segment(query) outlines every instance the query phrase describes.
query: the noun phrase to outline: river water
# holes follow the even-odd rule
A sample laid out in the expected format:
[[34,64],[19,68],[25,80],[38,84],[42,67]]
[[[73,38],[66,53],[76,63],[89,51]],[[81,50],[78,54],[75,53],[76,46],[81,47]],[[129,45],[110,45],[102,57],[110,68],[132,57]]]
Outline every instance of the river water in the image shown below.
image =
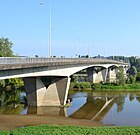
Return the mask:
[[112,92],[89,92],[71,91],[67,97],[71,99],[71,103],[69,107],[59,108],[61,107],[27,107],[23,105],[21,105],[15,109],[12,108],[7,106],[7,107],[0,108],[0,115],[5,114],[15,114],[24,115],[33,114],[51,116],[60,116],[69,117],[75,119],[85,119],[93,121],[98,121],[104,124],[118,125],[121,126],[140,126],[140,92],[127,93],[127,92],[123,93],[117,92],[116,93]]

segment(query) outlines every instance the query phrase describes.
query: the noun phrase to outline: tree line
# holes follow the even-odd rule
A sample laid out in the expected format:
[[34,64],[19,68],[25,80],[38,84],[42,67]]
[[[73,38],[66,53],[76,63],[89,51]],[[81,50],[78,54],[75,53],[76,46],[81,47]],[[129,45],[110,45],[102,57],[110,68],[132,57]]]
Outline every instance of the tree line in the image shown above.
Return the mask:
[[[19,101],[19,90],[17,90],[17,87],[23,86],[23,82],[21,78],[12,78],[14,79],[10,79],[0,80],[0,106],[11,104],[13,104],[14,107]],[[12,41],[11,41],[7,38],[2,37],[1,39],[0,37],[0,57],[17,57],[14,54],[12,49],[13,45]]]

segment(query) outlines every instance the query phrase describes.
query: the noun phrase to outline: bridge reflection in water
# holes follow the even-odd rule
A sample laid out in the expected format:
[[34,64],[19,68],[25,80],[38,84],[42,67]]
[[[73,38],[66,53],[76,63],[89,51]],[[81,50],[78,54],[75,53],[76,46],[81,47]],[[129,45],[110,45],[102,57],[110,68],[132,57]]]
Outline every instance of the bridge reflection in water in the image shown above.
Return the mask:
[[[68,117],[76,119],[84,119],[91,120],[100,121],[105,117],[108,112],[112,107],[115,102],[115,97],[109,96],[96,95],[94,96],[90,94],[88,95],[84,95],[87,96],[83,98],[85,98],[85,101],[83,100],[80,106],[75,109],[74,107],[73,109],[73,105],[69,107],[70,108],[62,107],[33,107],[29,106],[27,110],[28,111],[23,113],[32,114],[37,114],[51,116],[59,116]],[[73,104],[73,100],[72,103]]]
[[66,109],[67,108],[57,107],[47,107],[49,106],[45,107],[37,107],[29,106],[27,110],[27,114],[37,114],[41,115],[56,116],[62,116],[66,117],[67,116]]
[[114,99],[115,99],[114,97],[112,98],[107,97],[103,96],[105,97],[100,96],[96,97],[88,96],[87,98],[87,102],[75,112],[72,112],[74,113],[69,116],[69,117],[77,119],[85,119],[92,120],[101,121],[105,116],[106,115],[113,105],[115,101]]

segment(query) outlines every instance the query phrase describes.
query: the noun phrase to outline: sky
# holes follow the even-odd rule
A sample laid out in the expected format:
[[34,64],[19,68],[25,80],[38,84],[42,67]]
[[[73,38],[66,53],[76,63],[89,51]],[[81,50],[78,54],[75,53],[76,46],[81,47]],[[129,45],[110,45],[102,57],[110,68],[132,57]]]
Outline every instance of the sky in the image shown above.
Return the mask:
[[[37,55],[41,57],[45,57],[49,56],[48,51],[50,12],[50,4],[51,6],[51,51],[51,55],[59,57],[61,56],[70,57],[76,57],[76,55],[85,55],[89,54],[91,56],[101,55],[106,56],[116,55],[131,56],[140,56],[140,0],[0,0],[0,37],[9,38],[10,41],[12,41],[14,54],[21,56],[33,56]],[[41,1],[44,4],[40,4]]]

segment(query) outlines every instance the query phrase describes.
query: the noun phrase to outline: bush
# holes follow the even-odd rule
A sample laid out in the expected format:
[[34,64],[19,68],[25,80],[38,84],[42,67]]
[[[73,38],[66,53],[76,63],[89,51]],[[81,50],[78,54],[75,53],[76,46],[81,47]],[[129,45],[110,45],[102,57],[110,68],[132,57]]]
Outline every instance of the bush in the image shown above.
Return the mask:
[[136,81],[139,82],[140,82],[140,72],[138,72],[136,77]]
[[74,87],[73,88],[79,89],[77,90],[83,89],[82,85],[80,84],[82,83],[76,83]]
[[[33,126],[22,128],[17,129],[13,131],[9,132],[9,135],[63,135],[61,134],[68,135],[88,135],[86,134],[93,135],[110,135],[108,134],[115,135],[139,135],[140,133],[140,127],[116,127],[112,126],[106,127],[88,127],[72,126],[67,126],[47,125],[44,125],[40,126]],[[3,135],[8,135],[6,131],[1,133],[3,133]]]
[[84,82],[80,83],[82,88],[84,89],[89,88],[91,88],[91,83],[89,82]]
[[134,76],[130,75],[130,83],[133,84],[135,83],[136,79]]
[[89,82],[81,82],[77,83],[72,83],[70,87],[72,88],[79,89],[79,90],[82,89],[82,90],[85,89],[91,89],[91,83]]
[[91,85],[92,89],[96,89],[94,90],[98,89],[101,89],[102,84],[99,84],[95,83],[94,85],[94,83]]

